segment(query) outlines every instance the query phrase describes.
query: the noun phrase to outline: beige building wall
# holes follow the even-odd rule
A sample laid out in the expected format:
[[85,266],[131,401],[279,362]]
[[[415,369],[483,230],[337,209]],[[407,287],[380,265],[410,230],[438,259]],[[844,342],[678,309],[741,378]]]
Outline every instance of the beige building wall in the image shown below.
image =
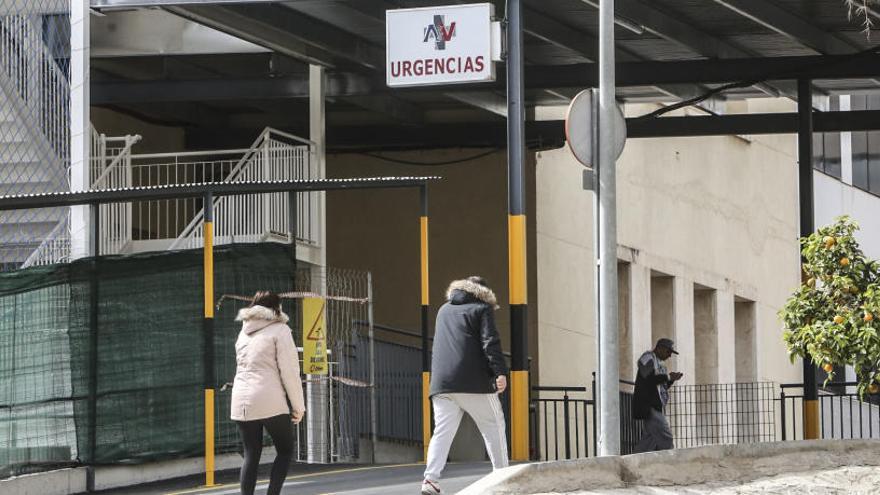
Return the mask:
[[[669,335],[669,323],[682,355],[672,360],[669,367],[684,371],[686,384],[707,373],[720,382],[734,382],[737,375],[781,382],[800,380],[800,367],[789,364],[776,314],[799,280],[796,137],[788,136],[631,139],[617,165],[619,260],[628,263],[629,288],[633,292],[624,298],[632,302],[625,335],[633,341],[623,346],[627,360],[636,358],[656,336]],[[546,385],[583,385],[596,367],[595,328],[592,310],[593,300],[592,193],[581,189],[582,168],[565,148],[537,153],[537,212],[540,360],[541,382]],[[711,343],[695,338],[694,322],[710,316],[714,319],[713,365],[697,373],[695,351]],[[754,345],[735,345],[737,324],[734,301],[755,302]],[[730,105],[737,112],[795,111],[793,104],[785,100],[757,100]],[[712,304],[711,316],[706,314],[696,288],[708,289]],[[635,104],[626,108],[628,116],[640,115],[656,107]],[[757,349],[753,360],[736,358],[735,350]],[[752,363],[754,371],[730,369]],[[646,277],[673,277],[669,280],[645,281]],[[632,365],[621,363],[621,371],[632,371]]]

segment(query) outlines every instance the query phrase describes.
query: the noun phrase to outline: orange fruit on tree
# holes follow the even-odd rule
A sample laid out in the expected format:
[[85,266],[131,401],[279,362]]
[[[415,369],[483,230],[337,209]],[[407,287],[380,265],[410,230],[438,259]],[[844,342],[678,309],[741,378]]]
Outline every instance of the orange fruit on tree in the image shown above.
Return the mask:
[[874,318],[873,314],[870,312],[865,312],[863,318],[863,319],[865,322],[869,322],[873,320]]
[[846,257],[844,257],[840,259],[840,265],[846,267],[844,266],[848,266],[850,264],[850,260]]
[[868,389],[867,389],[870,394],[877,394],[880,389],[880,385],[879,387],[877,383],[873,383],[869,385]]
[[831,236],[825,236],[823,239],[826,248],[831,248],[836,242],[835,238]]
[[840,324],[844,323],[845,319],[843,316],[839,315],[838,315],[834,317],[834,323],[839,324]]
[[828,373],[830,373],[832,372],[834,368],[833,364],[829,363],[825,363],[822,368],[824,368],[822,369]]

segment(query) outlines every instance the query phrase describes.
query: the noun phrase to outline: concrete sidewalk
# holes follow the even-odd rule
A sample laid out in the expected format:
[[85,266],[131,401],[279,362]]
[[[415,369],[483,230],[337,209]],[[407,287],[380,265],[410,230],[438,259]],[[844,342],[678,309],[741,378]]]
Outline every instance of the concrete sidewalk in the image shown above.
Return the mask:
[[[419,492],[424,464],[387,465],[375,466],[353,465],[315,465],[293,464],[282,493],[292,495],[411,495]],[[218,472],[216,480],[219,486],[210,489],[200,487],[203,477],[191,477],[124,488],[95,492],[104,495],[233,495],[239,494],[238,481],[238,471]],[[447,466],[442,483],[444,493],[455,493],[493,471],[489,462],[476,463],[451,463]],[[261,495],[266,491],[269,466],[262,466],[256,492]]]

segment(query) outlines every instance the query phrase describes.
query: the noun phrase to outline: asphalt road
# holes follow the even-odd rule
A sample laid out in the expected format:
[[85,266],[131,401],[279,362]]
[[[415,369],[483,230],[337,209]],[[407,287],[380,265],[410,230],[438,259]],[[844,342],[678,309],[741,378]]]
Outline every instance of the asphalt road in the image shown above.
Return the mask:
[[[365,466],[361,465],[335,466],[317,466],[293,465],[282,492],[287,495],[414,495],[419,493],[424,465],[420,464]],[[237,483],[237,473],[231,470],[217,475],[218,486],[211,488],[199,487],[200,478],[188,478],[99,492],[103,495],[236,495],[240,492]],[[449,463],[440,486],[444,493],[453,494],[491,472],[491,464],[486,463]],[[267,469],[263,468],[257,486],[256,494],[265,494],[267,487]]]

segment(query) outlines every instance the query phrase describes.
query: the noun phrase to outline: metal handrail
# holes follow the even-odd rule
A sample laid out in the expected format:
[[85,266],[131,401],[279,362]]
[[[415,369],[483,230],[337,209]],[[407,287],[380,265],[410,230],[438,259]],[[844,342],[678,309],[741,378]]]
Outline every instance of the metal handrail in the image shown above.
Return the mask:
[[57,258],[43,258],[45,251],[49,250],[54,244],[65,241],[65,233],[67,238],[67,242],[69,242],[69,234],[68,230],[69,224],[69,216],[64,216],[34,251],[28,257],[22,265],[22,269],[37,265],[42,265],[41,261],[45,261],[49,264],[60,262],[69,259],[69,252]]
[[[93,182],[91,188],[93,189],[103,182],[113,169],[119,166],[127,156],[131,157],[135,156],[130,154],[131,148],[143,138],[139,135],[137,135],[109,138],[101,135],[101,139],[106,143],[107,142],[124,141],[125,143],[122,149],[104,169],[98,177]],[[107,158],[102,156],[102,160]],[[132,184],[126,184],[129,186]]]
[[210,150],[183,152],[149,153],[147,154],[133,154],[132,159],[145,159],[168,158],[203,156],[233,155],[238,155],[254,151],[254,148],[243,148],[239,149],[215,150]]
[[534,386],[531,388],[533,391],[558,392],[587,392],[590,390],[586,387],[577,387],[555,386]]
[[[858,386],[859,382],[847,381],[849,382],[830,382],[826,385],[819,386],[818,389],[826,389],[830,387],[854,386]],[[801,383],[788,383],[784,384],[779,384],[780,389],[793,388],[803,388],[805,384]]]

